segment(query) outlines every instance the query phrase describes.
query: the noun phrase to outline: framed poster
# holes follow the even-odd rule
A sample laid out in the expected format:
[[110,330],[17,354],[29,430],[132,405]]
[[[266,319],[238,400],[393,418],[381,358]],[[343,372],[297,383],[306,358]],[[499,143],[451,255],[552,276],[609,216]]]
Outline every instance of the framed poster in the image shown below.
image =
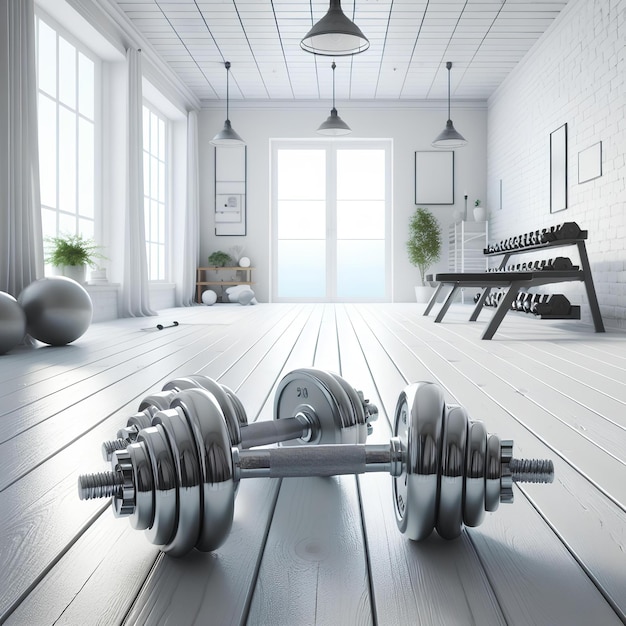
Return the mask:
[[215,229],[215,234],[219,236],[245,236],[247,231],[246,198],[246,180],[247,148],[245,145],[232,147],[215,146],[215,213],[214,217]]
[[564,124],[550,134],[550,212],[553,213],[567,209],[567,124]]
[[415,205],[449,205],[454,204],[454,151],[415,151]]
[[602,175],[602,142],[600,141],[593,145],[578,153],[578,183],[584,183],[599,177]]

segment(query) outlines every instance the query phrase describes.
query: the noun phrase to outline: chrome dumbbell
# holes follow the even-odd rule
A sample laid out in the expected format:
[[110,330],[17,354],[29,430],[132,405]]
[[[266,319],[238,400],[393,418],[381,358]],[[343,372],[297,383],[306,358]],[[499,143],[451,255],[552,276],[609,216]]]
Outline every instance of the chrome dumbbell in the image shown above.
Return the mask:
[[135,441],[140,430],[151,425],[156,411],[169,408],[174,397],[183,389],[202,388],[212,393],[219,404],[225,418],[232,445],[247,448],[285,441],[291,445],[306,444],[331,444],[364,443],[372,429],[371,422],[377,420],[378,410],[343,378],[336,374],[312,368],[300,368],[286,375],[279,383],[274,404],[274,420],[248,424],[245,408],[230,388],[202,375],[192,375],[175,379],[167,383],[160,392],[147,396],[139,406],[139,412],[128,419],[126,427],[118,431],[116,440],[104,442],[102,449],[105,460],[110,460],[114,450],[122,450]]
[[324,476],[370,472],[387,472],[391,473],[394,509],[399,530],[413,540],[425,539],[435,528],[442,537],[450,539],[459,535],[464,525],[479,525],[486,511],[495,511],[500,502],[513,502],[512,482],[551,482],[553,477],[552,461],[517,460],[512,457],[512,443],[488,434],[482,422],[470,420],[463,407],[445,404],[441,389],[433,383],[415,383],[401,393],[395,410],[394,435],[387,445],[346,444],[246,450],[231,446],[224,413],[214,395],[204,389],[188,389],[178,393],[167,410],[157,412],[153,418],[153,425],[140,431],[135,442],[113,454],[111,472],[79,476],[79,498],[112,497],[114,513],[119,516],[129,516],[133,527],[146,530],[149,540],[171,555],[182,555],[195,547],[202,551],[213,551],[226,539],[232,524],[236,486],[241,478]]

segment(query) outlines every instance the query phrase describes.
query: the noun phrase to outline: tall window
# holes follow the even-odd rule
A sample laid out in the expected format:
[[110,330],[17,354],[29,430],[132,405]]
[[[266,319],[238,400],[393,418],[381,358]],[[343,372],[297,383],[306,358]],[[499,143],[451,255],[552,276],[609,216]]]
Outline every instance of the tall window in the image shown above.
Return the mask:
[[166,276],[166,225],[167,195],[167,120],[149,105],[144,105],[143,110],[144,199],[145,224],[149,279],[154,281],[165,280]]
[[96,126],[95,96],[97,67],[95,59],[60,34],[38,16],[36,20],[37,47],[40,180],[43,236],[55,236],[62,233],[77,234],[90,238],[94,236],[95,210],[95,160]]
[[307,301],[384,301],[390,299],[391,167],[391,143],[387,140],[355,141],[335,141],[329,142],[316,141],[303,143],[277,141],[273,145],[272,156],[273,256],[273,298],[278,301],[302,300]]

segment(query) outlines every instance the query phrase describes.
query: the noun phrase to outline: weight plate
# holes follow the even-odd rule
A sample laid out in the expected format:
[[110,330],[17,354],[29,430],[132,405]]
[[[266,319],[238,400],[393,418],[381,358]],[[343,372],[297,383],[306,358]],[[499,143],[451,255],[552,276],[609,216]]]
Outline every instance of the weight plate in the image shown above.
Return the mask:
[[501,459],[500,440],[498,436],[491,434],[487,440],[487,445],[485,469],[485,510],[490,512],[497,511],[500,501],[500,491]]
[[135,489],[135,509],[129,520],[132,527],[138,530],[144,530],[152,526],[154,519],[154,484],[153,471],[150,462],[149,456],[144,445],[136,443],[130,443],[126,449],[131,459],[134,475],[133,477]]
[[302,412],[313,424],[313,437],[308,441],[296,439],[281,443],[284,445],[357,443],[359,438],[357,418],[352,408],[352,403],[340,383],[328,372],[311,368],[302,368],[293,371],[285,376],[278,385],[274,403],[274,419],[294,417]]
[[358,443],[362,444],[366,443],[368,435],[367,422],[362,402],[357,392],[344,378],[337,374],[331,372],[331,374],[339,383],[345,392],[350,402],[357,426],[356,432],[357,436],[357,441],[342,441],[342,443]]
[[145,532],[149,540],[157,546],[162,546],[171,540],[176,526],[177,506],[177,495],[176,472],[172,455],[163,427],[159,425],[143,429],[138,435],[137,442],[144,444],[149,455],[153,473],[154,487],[154,522]]
[[203,375],[192,375],[175,379],[166,384],[164,389],[169,387],[176,388],[180,391],[184,389],[199,388],[205,389],[214,395],[220,406],[225,418],[232,445],[235,446],[241,444],[241,439],[240,426],[248,423],[244,407],[235,395],[234,392],[227,387],[208,377]]
[[394,436],[400,438],[404,459],[402,475],[392,478],[392,492],[397,524],[400,531],[412,540],[422,540],[430,535],[436,523],[438,485],[441,450],[441,438],[442,422],[445,405],[442,391],[437,385],[426,382],[420,382],[411,385],[401,392],[396,406],[394,422]]
[[465,409],[459,406],[453,405],[446,409],[443,430],[438,514],[436,526],[438,534],[445,539],[452,539],[458,537],[463,527],[463,490],[466,461],[466,449],[468,425],[468,417]]
[[198,550],[207,552],[215,550],[224,542],[230,531],[234,513],[235,483],[233,475],[232,448],[223,412],[216,398],[205,389],[188,389],[180,392],[172,403],[172,408],[180,407],[184,413],[194,437],[202,477],[201,506],[202,511],[199,537],[195,546]]
[[166,390],[153,393],[145,397],[139,405],[139,412],[143,411],[147,408],[151,408],[156,410],[151,412],[153,413],[159,410],[164,410],[169,408],[172,399],[175,394],[175,392],[171,390]]
[[161,550],[173,556],[181,556],[193,549],[198,538],[201,518],[200,502],[201,478],[196,446],[187,421],[181,409],[177,408],[157,413],[154,418],[153,425],[162,425],[171,449],[176,471],[176,479],[178,487],[177,522],[174,534],[170,542],[162,546]]
[[472,527],[478,526],[483,521],[485,510],[485,466],[487,442],[487,431],[482,421],[470,421],[468,430],[467,451],[466,457],[467,461],[466,468],[465,488],[463,504],[463,520],[466,525]]

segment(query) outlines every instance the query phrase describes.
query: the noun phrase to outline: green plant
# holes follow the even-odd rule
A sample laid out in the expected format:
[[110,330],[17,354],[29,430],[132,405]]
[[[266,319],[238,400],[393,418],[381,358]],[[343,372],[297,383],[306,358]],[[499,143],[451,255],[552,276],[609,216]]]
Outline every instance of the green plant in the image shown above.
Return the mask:
[[476,207],[479,207],[481,205],[481,201],[480,199],[476,199],[474,203],[475,208]]
[[412,216],[409,223],[409,238],[406,244],[410,262],[419,269],[421,281],[421,285],[425,286],[425,274],[427,270],[431,265],[439,260],[441,251],[441,230],[437,219],[432,215],[428,209],[418,207]]
[[107,258],[100,253],[101,246],[97,245],[92,239],[86,239],[80,234],[63,234],[53,237],[46,237],[45,241],[47,245],[45,262],[55,267],[64,266],[76,266],[87,265],[93,268],[98,267],[97,260],[102,260]]
[[210,266],[217,267],[223,267],[232,264],[232,260],[229,254],[222,251],[217,251],[208,256],[208,261]]

